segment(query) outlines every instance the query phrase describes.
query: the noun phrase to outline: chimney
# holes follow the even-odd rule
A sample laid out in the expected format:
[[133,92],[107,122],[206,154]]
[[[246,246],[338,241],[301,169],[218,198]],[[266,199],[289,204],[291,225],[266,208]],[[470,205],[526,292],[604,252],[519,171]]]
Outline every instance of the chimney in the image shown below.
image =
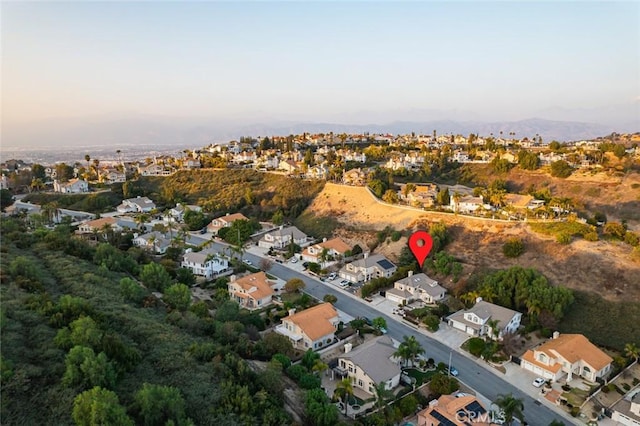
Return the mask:
[[327,240],[326,236],[324,239],[323,237],[323,243],[327,241]]
[[237,279],[236,275],[231,275],[230,278],[230,282],[232,282],[236,281],[236,277]]
[[413,275],[413,271],[411,270],[409,271],[408,272],[408,277],[412,277]]
[[285,225],[280,225],[279,229],[282,230],[283,230],[284,226]]
[[227,212],[226,215],[227,216],[231,215]]
[[554,331],[552,337],[553,339],[557,339],[560,335],[561,334],[557,331]]
[[345,353],[349,353],[351,351],[352,347],[352,343],[346,343],[344,346]]
[[289,317],[290,316],[291,316],[295,314],[296,310],[295,308],[292,308],[288,310]]
[[483,300],[482,297],[477,297],[476,299],[476,303],[481,302]]
[[364,259],[367,259],[369,254],[370,253],[366,252],[364,254]]

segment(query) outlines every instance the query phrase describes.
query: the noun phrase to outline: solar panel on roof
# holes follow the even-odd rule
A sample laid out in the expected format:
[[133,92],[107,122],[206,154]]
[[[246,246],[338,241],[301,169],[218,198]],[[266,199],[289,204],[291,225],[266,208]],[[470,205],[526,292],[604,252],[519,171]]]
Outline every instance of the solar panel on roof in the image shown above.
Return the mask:
[[394,266],[391,262],[385,259],[383,259],[377,262],[383,269],[392,269]]
[[439,420],[441,426],[456,426],[456,424],[447,418],[437,411],[433,410],[430,414],[432,416],[438,420]]
[[478,401],[473,401],[465,407],[465,410],[478,414],[483,414],[487,412],[479,403]]

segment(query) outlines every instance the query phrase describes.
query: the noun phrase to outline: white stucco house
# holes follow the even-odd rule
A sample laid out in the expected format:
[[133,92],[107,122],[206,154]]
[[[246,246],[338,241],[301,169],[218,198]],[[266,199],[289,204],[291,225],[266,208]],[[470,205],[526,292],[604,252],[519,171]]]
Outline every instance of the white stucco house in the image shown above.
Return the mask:
[[391,277],[397,270],[397,266],[390,261],[384,256],[380,254],[368,255],[366,253],[364,258],[350,263],[344,266],[339,272],[340,277],[352,283],[366,282],[374,278],[384,277],[387,278]]
[[[519,328],[522,316],[522,313],[491,303],[482,300],[482,298],[478,298],[472,308],[459,311],[446,318],[449,325],[470,335],[478,337],[487,336],[497,337],[499,341],[506,332],[514,332]],[[497,330],[491,330],[490,321],[497,321]]]
[[413,271],[409,271],[408,276],[394,283],[394,288],[386,291],[385,297],[394,302],[405,305],[417,300],[420,300],[428,304],[432,304],[444,300],[446,293],[446,289],[439,285],[438,282],[430,278],[425,273],[413,274]]
[[181,264],[182,267],[190,269],[194,275],[201,276],[210,279],[232,274],[233,269],[229,267],[228,259],[219,255],[218,253],[210,250],[203,250],[199,252],[188,252],[184,254]]

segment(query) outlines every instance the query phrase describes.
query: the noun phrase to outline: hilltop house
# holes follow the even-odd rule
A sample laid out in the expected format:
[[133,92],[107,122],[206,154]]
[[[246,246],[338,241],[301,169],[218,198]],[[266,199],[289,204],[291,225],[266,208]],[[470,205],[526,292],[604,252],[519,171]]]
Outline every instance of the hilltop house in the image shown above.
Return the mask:
[[594,345],[582,334],[562,334],[555,332],[552,339],[531,350],[526,351],[521,360],[521,368],[532,372],[546,379],[556,381],[566,375],[569,382],[576,375],[592,382],[606,377],[610,372],[613,359]]
[[428,407],[418,413],[418,425],[423,426],[439,426],[443,425],[452,426],[466,426],[470,425],[487,426],[500,423],[494,423],[492,417],[475,396],[471,395],[453,396],[455,395],[442,395],[439,399],[431,401]]
[[394,284],[394,288],[386,291],[386,298],[396,303],[406,305],[416,300],[420,300],[428,304],[433,304],[444,299],[446,293],[446,289],[439,285],[438,282],[430,278],[425,273],[413,274],[413,271],[409,271],[407,277],[397,281]]
[[[494,336],[501,340],[504,333],[510,332],[514,332],[519,328],[522,315],[522,313],[497,305],[482,300],[479,296],[471,309],[458,311],[446,318],[449,325],[472,336]],[[493,321],[497,321],[497,330],[493,330],[490,324]]]
[[[330,240],[324,239],[322,243],[311,245],[302,251],[302,260],[305,261],[322,264],[340,257],[344,257],[346,253],[350,251],[351,247],[340,238],[334,238]],[[323,258],[323,252],[325,257]]]
[[345,345],[345,353],[339,356],[337,366],[333,369],[340,377],[348,377],[354,386],[373,396],[377,395],[374,387],[383,382],[387,390],[391,390],[399,385],[402,370],[398,360],[394,355],[396,349],[391,338],[387,336],[381,336],[369,340],[352,350],[350,344]]
[[78,226],[78,234],[103,233],[106,229],[110,229],[117,232],[121,231],[122,227],[118,223],[118,219],[111,217],[106,217],[85,222]]
[[98,178],[99,178],[99,181],[108,184],[117,183],[121,183],[126,182],[126,173],[120,171],[115,168],[110,167],[106,168],[100,170]]
[[339,276],[344,279],[353,283],[366,282],[374,278],[384,277],[389,278],[397,271],[397,267],[384,256],[379,254],[371,255],[365,254],[363,259],[357,260],[346,265],[339,271]]
[[53,185],[54,192],[63,193],[84,193],[89,191],[88,184],[87,182],[81,179],[72,179],[67,182],[61,182],[55,179]]
[[282,323],[275,328],[276,332],[289,338],[294,348],[304,350],[312,349],[316,350],[331,344],[335,339],[335,332],[340,321],[339,315],[331,303],[323,303],[297,313],[293,310],[290,310],[290,314],[286,317],[282,319]]
[[355,168],[357,169],[352,169],[344,172],[342,178],[343,183],[349,185],[362,186],[366,185],[367,173],[360,168]]
[[158,164],[151,164],[144,166],[138,165],[138,173],[142,176],[170,176],[174,171],[169,168],[165,168],[165,166]]
[[223,228],[227,227],[231,227],[234,222],[238,220],[250,220],[241,213],[237,213],[231,214],[227,213],[226,215],[213,219],[207,226],[207,232],[217,235],[218,231]]
[[156,209],[155,203],[147,197],[137,196],[139,197],[122,200],[122,203],[115,209],[120,213],[128,213],[133,212],[142,213],[146,213]]
[[245,308],[251,310],[262,308],[271,304],[274,290],[265,273],[261,272],[251,274],[238,278],[232,275],[231,280],[228,285],[228,290],[231,299],[237,302],[241,308]]
[[258,241],[258,246],[264,248],[269,248],[282,249],[288,246],[292,242],[297,245],[302,247],[308,244],[308,236],[294,226],[286,227],[281,226],[277,229],[269,232],[263,235],[263,237]]
[[183,222],[184,213],[188,210],[198,212],[202,210],[200,206],[194,205],[184,205],[180,203],[177,203],[176,206],[170,209],[166,218],[168,221]]
[[220,256],[218,253],[210,250],[204,250],[199,252],[188,252],[183,255],[181,266],[184,268],[190,269],[194,275],[202,276],[208,279],[216,278],[222,276],[232,274],[232,268],[229,268],[228,259]]
[[450,195],[450,207],[454,212],[461,213],[471,213],[481,208],[488,210],[492,208],[487,204],[485,204],[481,196],[476,197],[474,196],[458,196]]

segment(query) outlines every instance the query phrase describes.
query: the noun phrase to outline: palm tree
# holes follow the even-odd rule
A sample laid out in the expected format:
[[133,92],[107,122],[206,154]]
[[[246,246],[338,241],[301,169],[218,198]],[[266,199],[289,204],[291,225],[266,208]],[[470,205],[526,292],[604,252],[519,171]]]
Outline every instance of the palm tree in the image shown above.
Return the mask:
[[495,402],[496,405],[502,409],[504,417],[505,422],[507,425],[511,425],[515,417],[522,423],[524,422],[524,414],[523,416],[524,407],[522,399],[516,398],[511,394],[505,394],[507,395],[500,394]]
[[416,339],[415,336],[407,336],[405,335],[397,350],[393,355],[402,359],[405,366],[406,366],[410,360],[412,366],[415,359],[419,355],[423,354],[425,351],[420,344]]
[[312,368],[312,373],[317,373],[318,376],[321,376],[323,372],[327,370],[329,366],[320,359],[317,359],[314,364]]
[[334,393],[341,399],[344,404],[345,416],[347,415],[347,410],[349,397],[353,396],[353,387],[351,381],[348,377],[344,379],[337,385]]
[[489,329],[489,333],[488,335],[490,339],[495,339],[498,337],[499,333],[498,325],[500,321],[496,319],[491,319],[487,321],[487,325]]
[[629,358],[633,358],[637,363],[640,355],[640,350],[636,344],[632,343],[627,343],[624,348],[624,351],[625,355]]
[[385,401],[393,396],[393,392],[388,389],[385,382],[381,382],[376,384],[374,388],[376,399],[376,405],[378,410],[380,410],[384,407]]

